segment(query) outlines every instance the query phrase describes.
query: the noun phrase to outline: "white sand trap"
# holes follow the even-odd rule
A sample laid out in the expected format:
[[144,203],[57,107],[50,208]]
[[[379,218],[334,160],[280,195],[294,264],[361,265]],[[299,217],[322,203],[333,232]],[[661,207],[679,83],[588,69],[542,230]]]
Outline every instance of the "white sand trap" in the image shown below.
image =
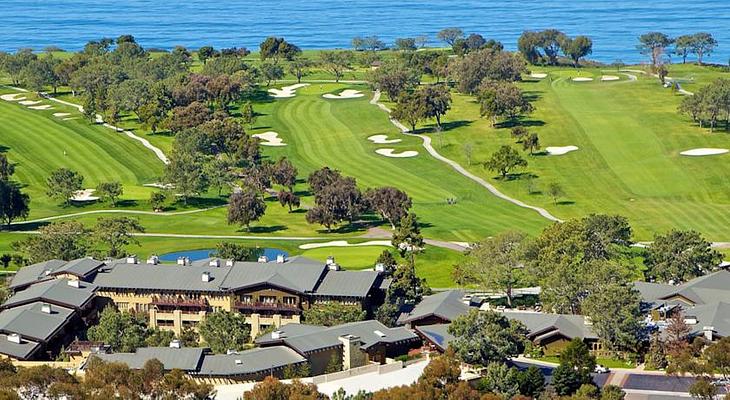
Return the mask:
[[68,118],[63,118],[64,122],[65,121],[75,120],[79,118],[77,117],[70,117]]
[[613,75],[604,75],[601,77],[601,81],[615,81],[620,80],[620,77]]
[[25,100],[24,94],[20,93],[17,93],[13,94],[8,94],[0,95],[0,99],[11,102]]
[[570,145],[571,146],[553,147],[548,147],[545,149],[549,155],[563,155],[573,151],[580,149],[576,146]]
[[401,139],[388,139],[388,135],[375,135],[368,137],[368,140],[372,141],[373,143],[380,144],[387,144],[398,143],[402,141]]
[[287,146],[283,141],[283,139],[278,137],[278,132],[269,131],[263,133],[251,135],[257,138],[262,139],[261,145],[274,147]]
[[375,150],[376,153],[387,157],[398,158],[408,158],[417,156],[419,153],[416,151],[406,151],[398,153],[395,152],[395,149],[389,148],[385,148],[383,149],[379,149]]
[[43,105],[31,106],[27,107],[30,109],[37,110],[48,110],[54,108],[50,105],[47,104]]
[[61,118],[66,117],[72,115],[69,113],[54,113],[53,116],[56,117]]
[[376,240],[359,243],[355,243],[351,244],[347,241],[342,240],[338,241],[334,241],[317,243],[309,243],[300,245],[299,248],[304,250],[309,249],[321,248],[330,247],[347,247],[370,246],[392,246],[391,241],[387,240]]
[[576,77],[571,79],[573,80],[571,81],[580,82],[586,82],[593,81],[593,78],[585,77]]
[[545,73],[531,73],[530,76],[532,78],[542,79],[547,77],[549,75]]
[[689,156],[699,156],[718,155],[728,153],[730,150],[726,149],[718,148],[696,148],[698,149],[693,149],[685,151],[680,152],[680,155]]
[[19,101],[19,102],[21,105],[30,106],[39,104],[43,101],[22,100],[24,101]]
[[322,97],[329,99],[346,99],[359,98],[365,96],[360,90],[346,89],[336,95],[329,93],[323,95]]
[[93,195],[95,191],[95,189],[83,189],[85,190],[80,190],[75,192],[74,196],[70,198],[72,201],[81,202],[85,202],[96,201],[100,198],[98,197]]
[[174,185],[167,183],[169,184],[159,183],[151,183],[147,184],[143,184],[143,186],[147,187],[151,187],[163,189],[170,189],[174,188]]
[[288,98],[295,97],[297,89],[304,87],[309,86],[309,84],[304,83],[302,84],[296,84],[288,86],[285,86],[280,89],[273,88],[268,90],[269,94],[273,97],[278,98]]

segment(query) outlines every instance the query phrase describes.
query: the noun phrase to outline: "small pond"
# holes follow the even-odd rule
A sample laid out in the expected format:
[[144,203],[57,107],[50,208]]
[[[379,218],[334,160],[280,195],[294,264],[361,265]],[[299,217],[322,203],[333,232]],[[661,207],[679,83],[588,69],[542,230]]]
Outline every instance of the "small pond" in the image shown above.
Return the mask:
[[[167,253],[159,256],[160,262],[176,262],[179,257],[188,257],[192,261],[197,261],[211,257],[215,253],[215,249],[199,249],[197,250],[190,250]],[[289,256],[288,252],[280,249],[270,248],[260,248],[264,256],[265,256],[270,260],[276,260],[277,256],[281,254],[287,257]]]

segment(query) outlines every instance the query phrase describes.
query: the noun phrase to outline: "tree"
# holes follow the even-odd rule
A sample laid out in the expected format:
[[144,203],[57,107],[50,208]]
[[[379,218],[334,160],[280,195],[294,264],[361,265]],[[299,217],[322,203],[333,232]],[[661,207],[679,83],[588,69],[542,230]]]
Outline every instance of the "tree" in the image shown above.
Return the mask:
[[284,400],[288,399],[311,400],[325,400],[327,397],[317,391],[317,386],[311,383],[305,384],[296,379],[290,384],[285,384],[273,377],[269,376],[262,381],[255,384],[253,388],[249,391],[244,393],[243,400]]
[[536,398],[544,390],[545,384],[545,377],[539,368],[531,364],[527,369],[523,371],[518,375],[519,391],[520,395]]
[[697,55],[699,65],[702,65],[704,56],[711,54],[718,44],[717,40],[709,33],[705,32],[701,32],[693,35],[692,46],[692,52]]
[[352,322],[363,321],[366,317],[366,312],[358,305],[352,305],[335,302],[329,303],[317,304],[304,311],[303,316],[306,323],[311,325],[326,326],[334,326]]
[[492,119],[492,125],[496,125],[498,118],[514,119],[523,114],[527,114],[533,111],[533,107],[523,93],[521,89],[514,84],[509,82],[493,81],[486,80],[480,85],[477,97],[480,104],[480,111],[481,115]]
[[425,107],[423,102],[421,102],[419,96],[413,92],[403,92],[397,99],[396,104],[391,114],[391,117],[399,121],[403,121],[411,127],[411,132],[415,132],[417,124],[425,117]]
[[453,46],[457,39],[463,38],[464,32],[459,28],[452,27],[443,29],[437,33],[437,38],[445,43],[450,46]]
[[3,268],[6,269],[9,267],[11,260],[12,262],[12,257],[10,254],[6,253],[5,253],[0,256],[0,264],[2,264]]
[[540,33],[540,46],[547,57],[550,65],[557,65],[557,57],[561,47],[561,43],[563,43],[565,39],[565,34],[555,29],[546,29]]
[[182,199],[186,205],[189,198],[205,190],[208,186],[208,182],[204,173],[204,159],[200,153],[185,149],[179,149],[173,148],[169,161],[165,168],[165,182],[174,186],[176,192]]
[[370,79],[375,88],[387,94],[390,99],[394,101],[398,99],[400,95],[406,91],[410,91],[418,85],[420,81],[420,72],[410,67],[403,62],[397,61],[392,61],[386,63],[371,73]]
[[220,158],[214,158],[205,164],[204,171],[210,186],[211,187],[217,189],[218,196],[221,196],[223,190],[232,186],[236,180],[236,176],[231,170],[231,166],[229,162]]
[[247,125],[252,129],[254,125],[257,118],[257,115],[255,111],[251,102],[247,101],[241,108],[241,119],[243,123]]
[[438,84],[434,85],[427,85],[418,89],[418,97],[423,104],[423,116],[426,118],[435,118],[436,120],[438,130],[442,129],[441,118],[450,109],[451,99],[450,91],[446,85]]
[[116,201],[123,193],[123,187],[121,183],[117,181],[112,182],[103,182],[96,186],[96,194],[98,194],[102,200],[107,200],[111,202],[113,207],[116,206]]
[[675,41],[665,34],[660,32],[650,32],[641,35],[639,38],[639,43],[637,47],[642,54],[650,56],[652,67],[656,68],[659,64],[661,58],[666,48],[672,44]]
[[472,144],[469,142],[465,142],[462,147],[467,163],[468,166],[471,166],[472,162],[472,158],[474,149]]
[[618,352],[638,352],[641,345],[646,339],[643,322],[643,314],[641,310],[641,298],[637,290],[627,285],[607,285],[590,294],[583,303],[582,312],[590,318],[593,324],[592,328],[608,351]]
[[277,197],[282,207],[288,207],[290,214],[293,210],[293,208],[299,208],[301,204],[301,200],[297,195],[289,191],[283,190],[278,192]]
[[234,192],[231,196],[229,200],[227,219],[228,224],[237,224],[245,226],[247,231],[250,231],[250,222],[257,221],[264,215],[266,209],[266,205],[264,201],[255,190],[249,188],[245,188],[240,192]]
[[98,219],[93,232],[94,241],[100,245],[108,247],[105,255],[112,258],[118,258],[124,256],[123,247],[130,244],[140,245],[133,233],[140,233],[145,231],[144,227],[141,225],[137,219],[126,217],[103,217]]
[[686,59],[692,52],[693,39],[693,35],[682,35],[675,38],[674,53],[682,58],[683,64],[686,63]]
[[314,64],[313,62],[307,59],[303,58],[296,58],[289,63],[289,72],[297,78],[297,83],[301,83],[301,79],[305,76],[309,74],[309,70]]
[[394,272],[397,266],[397,262],[390,250],[384,250],[378,257],[375,263],[377,265],[382,265],[384,269],[386,275],[390,275]]
[[475,284],[485,290],[500,290],[506,295],[508,305],[512,307],[513,289],[528,281],[524,271],[525,259],[524,253],[527,240],[526,235],[520,232],[508,231],[491,238],[485,239],[475,244],[467,251],[465,259],[455,267],[454,275],[462,276],[458,284]]
[[324,68],[335,76],[336,83],[343,77],[345,71],[349,68],[352,62],[352,53],[348,51],[322,51],[320,54],[320,60]]
[[571,341],[560,354],[560,364],[565,365],[578,372],[582,384],[583,383],[591,383],[592,381],[591,373],[595,370],[596,362],[595,356],[591,355],[588,347],[585,342],[579,338],[574,338]]
[[393,187],[379,187],[381,188],[369,189],[365,192],[365,199],[369,206],[380,215],[383,219],[388,221],[394,230],[396,226],[396,223],[400,222],[402,218],[406,216],[412,204],[412,200],[405,192]]
[[133,352],[139,347],[144,347],[147,328],[143,319],[127,312],[123,312],[117,311],[113,306],[106,306],[100,315],[98,324],[90,327],[87,332],[89,340],[102,342],[111,347],[113,351],[120,352]]
[[447,331],[456,338],[449,344],[464,363],[486,366],[494,362],[504,362],[508,358],[520,354],[524,349],[524,337],[527,332],[520,322],[514,320],[510,320],[496,312],[473,309],[468,313],[457,318],[451,323]]
[[539,138],[537,133],[531,133],[523,139],[522,143],[524,150],[529,150],[531,156],[533,155],[535,150],[540,149],[540,145]]
[[343,179],[341,173],[337,170],[330,169],[330,168],[326,166],[322,168],[311,173],[308,177],[307,182],[309,186],[312,193],[316,195],[322,192],[323,189],[331,185],[337,181]]
[[523,58],[512,53],[486,48],[470,52],[466,56],[456,59],[449,63],[448,69],[449,75],[456,83],[456,87],[461,93],[470,94],[478,93],[480,86],[485,80],[502,81],[520,81],[523,73],[527,72],[526,64]]
[[480,391],[497,394],[506,399],[511,398],[519,394],[520,385],[519,380],[520,373],[515,367],[510,368],[504,363],[493,362],[488,364],[485,372],[478,384]]
[[411,264],[413,264],[414,253],[421,252],[425,244],[420,228],[416,214],[412,213],[408,213],[403,217],[393,233],[391,243],[397,249],[403,258],[410,254]]
[[263,255],[263,250],[257,247],[251,247],[231,242],[227,242],[219,242],[216,246],[215,257],[237,261],[253,261],[257,260],[259,256]]
[[178,338],[181,342],[182,346],[187,347],[195,347],[199,346],[200,337],[196,330],[192,328],[188,327],[183,327],[179,337]]
[[209,107],[202,103],[197,101],[194,101],[188,105],[175,107],[167,120],[167,126],[172,132],[176,133],[186,129],[196,127],[211,119],[212,119],[212,113]]
[[4,182],[9,181],[14,173],[15,169],[15,164],[11,163],[5,154],[0,152],[0,181]]
[[549,196],[553,199],[554,205],[555,205],[559,204],[557,202],[559,198],[565,195],[565,193],[562,187],[559,183],[553,182],[551,182],[548,186],[547,191]]
[[[325,186],[318,191],[314,191],[315,197],[315,207],[311,208],[306,214],[306,218],[309,223],[318,223],[326,227],[329,231],[333,225],[346,221],[351,223],[367,208],[361,192],[357,187],[355,179],[348,177],[340,177],[338,171],[328,177],[327,172],[319,171],[316,176],[322,174],[322,178],[327,179],[334,179],[331,183]],[[309,179],[316,175],[312,174]],[[310,179],[310,186],[312,182]]]
[[294,59],[302,53],[301,49],[297,46],[288,42],[283,38],[277,37],[267,37],[260,45],[260,57],[262,61],[265,61],[271,59],[276,66],[281,58],[290,61]]
[[203,64],[207,64],[208,59],[215,57],[217,52],[215,50],[212,46],[203,46],[198,49],[197,54],[199,59]]
[[89,231],[80,222],[72,221],[67,221],[49,224],[38,229],[40,234],[31,236],[22,241],[12,243],[13,249],[26,255],[31,263],[36,263],[53,259],[59,259],[68,261],[86,256],[89,247],[88,236]]
[[592,41],[589,37],[580,35],[572,39],[567,37],[562,41],[561,48],[564,54],[572,60],[575,67],[579,67],[580,63],[580,59],[592,53]]
[[716,269],[722,259],[721,255],[711,248],[711,244],[697,232],[673,230],[663,235],[656,235],[653,242],[649,248],[646,261],[650,275],[663,282],[685,282],[696,277],[704,275]]
[[282,157],[273,165],[272,174],[272,178],[274,182],[285,187],[291,191],[293,190],[293,186],[295,185],[298,172],[295,166],[286,157]]
[[387,48],[386,47],[386,43],[380,40],[378,36],[372,35],[374,36],[368,36],[363,38],[363,46],[364,48],[373,52]]
[[156,211],[162,211],[167,197],[164,192],[152,192],[150,195],[150,206],[151,204],[153,210]]
[[283,78],[284,76],[284,69],[280,65],[273,63],[269,62],[265,62],[260,65],[260,71],[263,77],[266,82],[266,86],[269,86],[271,83]]
[[30,197],[21,191],[19,185],[14,182],[6,180],[0,180],[0,220],[8,229],[13,221],[19,218],[27,218],[29,211]]
[[506,145],[502,145],[499,150],[492,154],[491,158],[485,163],[485,167],[488,169],[499,173],[504,180],[510,171],[518,167],[527,167],[527,161],[521,157],[517,151],[511,147]]
[[537,63],[541,56],[539,49],[541,46],[542,39],[539,32],[531,31],[524,31],[518,39],[518,49],[522,55],[529,63],[533,65]]
[[75,193],[83,188],[83,182],[84,178],[78,172],[65,168],[60,168],[53,171],[47,179],[47,195],[52,198],[62,201],[64,205],[69,205]]
[[147,336],[145,340],[145,345],[151,347],[168,347],[170,343],[176,338],[174,332],[167,330],[162,330],[158,328],[154,328],[147,331]]
[[228,350],[243,350],[250,338],[250,326],[245,322],[245,317],[239,313],[222,310],[207,314],[205,319],[199,324],[199,332],[201,337],[206,344],[215,353],[224,353]]
[[398,50],[403,51],[414,51],[417,49],[416,40],[415,38],[397,38],[395,41],[395,45]]

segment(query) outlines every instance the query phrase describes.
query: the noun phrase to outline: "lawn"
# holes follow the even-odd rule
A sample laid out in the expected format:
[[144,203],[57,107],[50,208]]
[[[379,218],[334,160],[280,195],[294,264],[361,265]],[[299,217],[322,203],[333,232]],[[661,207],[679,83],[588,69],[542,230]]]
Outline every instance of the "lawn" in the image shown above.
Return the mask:
[[[621,368],[634,368],[635,364],[632,362],[618,359],[610,358],[606,358],[596,357],[596,364],[601,365],[610,369]],[[533,358],[538,361],[553,363],[558,365],[560,362],[559,356],[543,356],[545,357]]]
[[[436,143],[437,150],[466,166],[467,162],[463,149],[464,143],[471,143],[474,148],[473,162],[469,169],[495,183],[501,190],[530,204],[544,207],[560,218],[571,218],[593,213],[615,213],[627,216],[635,229],[635,239],[650,240],[654,234],[674,228],[698,230],[714,240],[728,240],[726,228],[730,220],[730,169],[726,156],[702,157],[686,157],[678,155],[681,150],[704,147],[730,148],[730,138],[724,133],[712,133],[696,126],[675,111],[682,97],[659,85],[657,79],[638,74],[638,80],[633,82],[612,70],[604,73],[622,77],[619,82],[603,82],[598,79],[603,72],[597,69],[556,69],[534,68],[538,71],[550,71],[550,77],[542,80],[528,80],[520,85],[534,101],[536,111],[523,121],[533,131],[538,133],[542,147],[574,145],[580,149],[562,156],[526,155],[529,165],[516,179],[500,180],[480,165],[502,144],[518,145],[509,135],[509,128],[494,129],[489,121],[479,118],[479,107],[470,96],[455,95],[453,109],[447,116],[447,122],[459,122],[458,127],[447,131]],[[556,204],[544,191],[553,182],[558,183],[565,193]],[[595,78],[593,82],[575,82],[570,78],[579,76]],[[528,184],[533,186],[532,194],[528,193]]]

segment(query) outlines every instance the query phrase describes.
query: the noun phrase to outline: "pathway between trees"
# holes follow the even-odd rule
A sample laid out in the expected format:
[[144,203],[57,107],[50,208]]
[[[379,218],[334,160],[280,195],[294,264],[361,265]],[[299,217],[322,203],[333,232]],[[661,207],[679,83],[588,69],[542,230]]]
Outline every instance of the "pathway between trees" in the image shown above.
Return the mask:
[[[390,121],[404,134],[412,136],[418,137],[423,141],[422,145],[431,156],[449,165],[460,174],[474,181],[485,188],[493,195],[521,207],[533,210],[543,217],[551,221],[560,222],[564,221],[554,216],[546,209],[530,205],[509,196],[501,192],[494,186],[483,179],[471,173],[458,163],[450,159],[443,156],[433,148],[431,137],[424,135],[411,134],[408,128],[398,121],[389,116]],[[377,106],[382,110],[390,114],[390,110],[386,106],[379,102],[381,95],[380,91],[375,91],[370,103]]]
[[[95,115],[96,123],[102,124],[103,126],[114,130],[118,133],[122,133],[131,138],[140,142],[145,147],[154,152],[157,157],[165,164],[169,164],[169,160],[162,150],[152,144],[146,139],[139,136],[132,132],[112,125],[104,122],[103,117],[99,114]],[[83,114],[84,110],[83,106],[56,98],[45,92],[39,92],[40,96],[48,100],[69,106],[74,108]],[[10,86],[6,86],[6,87],[23,92],[28,92],[28,90],[22,88]]]

